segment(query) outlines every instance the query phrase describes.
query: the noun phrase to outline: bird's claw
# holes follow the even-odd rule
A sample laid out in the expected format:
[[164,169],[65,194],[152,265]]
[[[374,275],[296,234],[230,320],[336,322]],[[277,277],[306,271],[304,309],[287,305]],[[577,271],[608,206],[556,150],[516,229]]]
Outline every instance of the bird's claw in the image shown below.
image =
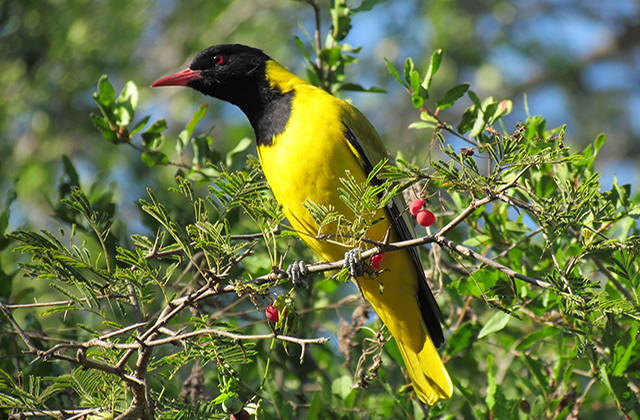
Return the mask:
[[345,262],[344,267],[349,269],[350,276],[353,278],[361,277],[364,271],[360,256],[360,249],[356,248],[350,250],[345,253]]
[[306,265],[303,261],[296,261],[288,267],[286,271],[289,277],[292,281],[295,287],[299,287],[305,289],[308,287],[308,277],[310,273]]

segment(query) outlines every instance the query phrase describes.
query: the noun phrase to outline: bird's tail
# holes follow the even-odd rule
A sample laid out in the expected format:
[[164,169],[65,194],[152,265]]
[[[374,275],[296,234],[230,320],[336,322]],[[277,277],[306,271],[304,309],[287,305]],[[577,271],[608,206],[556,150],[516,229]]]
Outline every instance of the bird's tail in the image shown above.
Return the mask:
[[408,346],[404,345],[401,341],[397,341],[398,345],[407,368],[411,377],[414,388],[420,399],[430,405],[434,405],[439,399],[447,399],[451,397],[453,393],[453,386],[448,373],[430,337],[427,335],[424,345],[421,351],[417,353]]

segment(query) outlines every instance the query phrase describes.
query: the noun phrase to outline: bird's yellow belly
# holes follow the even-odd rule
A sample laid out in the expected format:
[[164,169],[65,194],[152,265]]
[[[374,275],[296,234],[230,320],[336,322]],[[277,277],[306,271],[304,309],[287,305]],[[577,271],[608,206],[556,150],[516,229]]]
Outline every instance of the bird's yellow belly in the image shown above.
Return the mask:
[[[321,244],[316,238],[319,234],[328,235],[336,234],[335,224],[326,226],[320,231],[311,214],[303,204],[308,200],[327,207],[331,205],[340,213],[349,218],[354,215],[339,197],[338,187],[343,186],[339,178],[345,178],[345,171],[349,170],[358,182],[364,182],[365,178],[357,161],[346,145],[335,142],[320,142],[316,139],[303,139],[299,137],[295,139],[285,138],[279,139],[278,147],[260,146],[258,152],[264,173],[278,202],[282,204],[286,216],[292,226],[317,255],[326,260],[340,259],[348,248],[325,241]],[[313,147],[298,147],[302,144],[313,145]],[[288,141],[298,143],[289,145]]]

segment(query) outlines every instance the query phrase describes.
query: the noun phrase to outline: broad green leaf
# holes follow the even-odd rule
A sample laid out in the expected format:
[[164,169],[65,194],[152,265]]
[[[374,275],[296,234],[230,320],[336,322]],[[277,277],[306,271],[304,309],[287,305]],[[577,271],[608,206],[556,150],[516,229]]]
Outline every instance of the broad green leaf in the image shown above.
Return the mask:
[[340,86],[339,91],[351,91],[358,92],[381,93],[385,93],[387,92],[383,89],[375,87],[368,88],[364,88],[364,87],[358,84],[352,83],[344,83]]
[[461,393],[463,398],[468,402],[469,408],[475,419],[479,420],[486,418],[478,408],[477,399],[474,390],[470,389],[473,385],[469,387],[463,386],[459,380],[452,374],[451,380],[456,389]]
[[475,342],[479,327],[476,323],[468,322],[458,328],[449,338],[447,342],[447,354],[451,357],[465,349],[469,348]]
[[414,71],[411,76],[412,100],[414,108],[419,108],[423,106],[425,101],[428,97],[427,92],[421,87],[420,80],[420,76],[418,72]]
[[169,161],[168,156],[160,152],[154,151],[148,151],[142,153],[141,158],[142,162],[148,166],[153,167],[157,165],[167,165]]
[[141,136],[142,138],[142,142],[144,147],[152,147],[155,140],[162,137],[162,132],[167,129],[167,125],[165,119],[161,119],[154,122],[148,129],[143,132]]
[[325,418],[321,416],[323,411],[322,406],[322,400],[320,392],[315,392],[312,398],[307,414],[307,418],[310,420],[322,420]]
[[470,83],[464,83],[454,87],[450,89],[444,94],[443,98],[436,102],[436,106],[441,109],[445,109],[451,106],[467,92],[470,86]]
[[546,125],[545,119],[541,116],[532,116],[528,117],[524,124],[525,126],[525,137],[529,139],[539,139],[544,138],[544,133]]
[[535,380],[537,384],[540,388],[546,397],[549,393],[549,378],[546,374],[547,372],[542,361],[533,358],[524,353],[520,353],[520,359]]
[[513,108],[513,105],[512,101],[508,100],[503,100],[497,104],[497,108],[492,118],[492,121],[496,121],[503,116],[506,115],[510,114]]
[[506,313],[501,311],[497,311],[487,322],[481,330],[478,335],[479,339],[484,337],[492,333],[502,330],[507,324],[511,316]]
[[352,391],[351,387],[353,383],[351,377],[345,375],[338,378],[333,381],[331,385],[331,389],[332,393],[339,396],[343,399],[347,397],[350,392]]
[[361,12],[365,12],[369,11],[375,6],[378,4],[388,1],[389,0],[363,0],[361,4],[356,9],[355,7],[352,11],[353,14]]
[[632,356],[636,355],[635,348],[637,347],[636,334],[638,330],[638,322],[634,322],[629,330],[629,332],[622,343],[623,345],[616,346],[613,359],[610,363],[612,367],[611,374],[614,376],[623,376],[629,365]]
[[477,95],[473,91],[469,90],[467,93],[472,102],[478,109],[482,109],[482,104],[480,100]]
[[509,419],[509,414],[508,403],[501,386],[496,383],[493,371],[493,355],[489,354],[487,358],[487,381],[488,383],[486,396],[485,400],[491,412],[491,417],[497,419]]
[[408,127],[410,129],[425,129],[429,128],[432,129],[436,127],[437,125],[431,122],[427,122],[419,121],[420,122],[415,122],[410,124]]
[[395,80],[406,88],[408,89],[408,86],[406,82],[402,80],[398,72],[393,65],[389,60],[385,58],[385,62],[387,66],[389,72]]
[[137,123],[135,125],[131,130],[130,135],[132,136],[134,135],[145,127],[150,118],[150,115],[148,115],[145,117]]
[[560,330],[556,328],[547,325],[544,329],[534,332],[528,335],[521,340],[518,344],[515,349],[519,351],[523,351],[526,350],[534,344],[538,343],[539,341],[552,336],[560,332]]
[[422,83],[422,87],[427,91],[430,87],[434,75],[435,75],[439,68],[442,58],[443,52],[440,48],[433,53],[431,58],[429,67],[428,68],[427,73]]
[[228,167],[232,165],[234,155],[244,151],[251,145],[252,141],[250,138],[244,138],[237,144],[235,148],[228,152],[226,156],[225,163]]
[[478,111],[477,105],[472,105],[471,107],[467,108],[464,112],[461,120],[456,129],[462,134],[467,132],[472,129],[475,123],[476,118]]
[[103,74],[100,78],[98,82],[98,89],[97,98],[95,94],[94,97],[100,103],[105,106],[109,107],[113,104],[115,96],[115,90],[111,84],[107,75]]
[[409,86],[413,86],[412,80],[412,76],[414,72],[414,63],[413,61],[410,57],[406,59],[404,69],[404,78],[406,82]]
[[131,121],[134,115],[134,112],[138,104],[139,95],[137,87],[133,81],[128,81],[125,85],[119,96],[115,100],[115,106],[114,113],[118,118],[119,125],[124,126],[128,125]]

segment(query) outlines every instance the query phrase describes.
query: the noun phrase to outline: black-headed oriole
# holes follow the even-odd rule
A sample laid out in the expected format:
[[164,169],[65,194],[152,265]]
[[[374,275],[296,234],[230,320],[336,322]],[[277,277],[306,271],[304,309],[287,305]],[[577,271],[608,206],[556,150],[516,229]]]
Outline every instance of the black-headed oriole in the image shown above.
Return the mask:
[[[307,200],[326,206],[332,205],[341,214],[350,214],[348,207],[340,198],[338,189],[347,169],[359,184],[365,181],[369,172],[388,155],[380,137],[365,116],[352,105],[299,78],[258,49],[236,44],[213,46],[199,53],[187,69],[156,81],[152,86],[188,86],[202,93],[237,105],[247,116],[255,132],[259,158],[268,183],[292,226],[319,258],[329,261],[341,260],[347,249],[336,242],[317,239],[318,227],[311,214],[302,204]],[[357,278],[360,289],[397,341],[417,393],[421,400],[431,405],[452,395],[453,389],[450,378],[436,350],[445,341],[441,326],[442,314],[427,283],[417,249],[412,248],[388,253],[379,265],[382,271],[375,280],[364,277]],[[395,200],[377,215],[382,221],[374,224],[366,234],[369,239],[382,242],[389,231],[391,241],[407,240],[413,236],[409,221],[404,218],[401,201]]]

